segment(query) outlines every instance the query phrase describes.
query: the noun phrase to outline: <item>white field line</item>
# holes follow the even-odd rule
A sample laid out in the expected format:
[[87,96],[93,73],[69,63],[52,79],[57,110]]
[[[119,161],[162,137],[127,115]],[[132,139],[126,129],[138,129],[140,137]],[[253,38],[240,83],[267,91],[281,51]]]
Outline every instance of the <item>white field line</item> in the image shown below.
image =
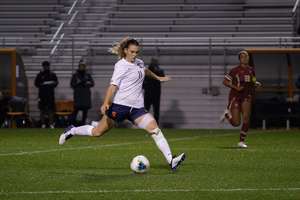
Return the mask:
[[33,191],[9,192],[0,192],[0,195],[7,195],[28,194],[62,194],[67,193],[71,194],[86,193],[134,193],[155,192],[226,192],[247,191],[296,191],[300,190],[300,188],[265,188],[261,189],[257,188],[237,188],[235,189],[193,189],[183,190],[185,189],[179,190],[104,190],[84,191]]
[[[36,151],[26,152],[12,153],[4,154],[0,154],[0,156],[4,156],[19,155],[29,154],[42,153],[52,152],[61,151],[75,150],[84,149],[99,148],[115,146],[130,145],[135,144],[137,143],[123,143],[119,144],[113,144],[103,145],[95,146],[79,147],[75,148],[61,149],[54,149],[50,150]],[[143,143],[147,143],[149,142],[145,142]],[[141,141],[140,143],[142,143]]]
[[[100,148],[117,146],[132,145],[138,143],[136,142],[132,142],[134,143],[129,143],[111,144],[95,146],[90,146],[73,148],[61,149],[57,149],[38,151],[22,152],[14,153],[0,154],[0,156],[6,156],[19,155],[32,154],[45,153],[52,152],[63,151],[76,150],[83,149]],[[202,137],[215,137],[234,136],[238,134],[236,133],[229,133],[231,134],[212,135],[200,135],[193,137],[182,138],[172,139],[166,139],[169,141],[191,140]],[[266,131],[250,132],[247,134],[255,134],[260,133],[271,132],[268,130]],[[139,144],[142,143],[151,143],[154,141],[149,141],[145,142],[138,142]],[[265,150],[255,150],[258,151],[267,151]],[[280,150],[270,150],[273,151],[282,151]],[[291,150],[294,151],[299,151],[300,153],[300,150]],[[284,151],[289,151],[287,150],[286,150]],[[273,129],[272,132],[274,131]]]

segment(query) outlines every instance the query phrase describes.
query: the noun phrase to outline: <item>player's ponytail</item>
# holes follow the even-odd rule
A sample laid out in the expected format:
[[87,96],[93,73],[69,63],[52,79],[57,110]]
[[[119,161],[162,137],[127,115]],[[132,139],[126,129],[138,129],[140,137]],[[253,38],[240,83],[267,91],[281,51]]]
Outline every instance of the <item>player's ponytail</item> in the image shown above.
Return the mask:
[[118,58],[119,60],[125,57],[126,55],[124,51],[124,49],[129,47],[131,45],[139,46],[139,42],[135,39],[130,37],[127,37],[123,39],[118,45],[114,46],[108,50],[110,52],[118,55]]

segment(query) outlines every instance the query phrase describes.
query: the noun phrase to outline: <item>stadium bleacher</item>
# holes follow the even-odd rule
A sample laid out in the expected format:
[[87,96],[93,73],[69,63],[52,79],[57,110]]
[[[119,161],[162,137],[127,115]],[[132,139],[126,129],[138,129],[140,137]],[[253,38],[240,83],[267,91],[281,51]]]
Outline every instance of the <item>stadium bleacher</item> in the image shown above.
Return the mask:
[[2,0],[0,3],[0,37],[44,37],[51,32],[51,27],[55,25],[55,20],[60,19],[60,14],[65,12],[65,5],[69,5],[68,0],[49,0],[41,1],[27,0],[26,2],[21,0],[10,1],[6,0]]
[[35,0],[26,0],[26,2],[25,2],[22,0],[13,0],[15,1],[7,0],[1,0],[0,5],[10,5],[22,7],[22,5],[69,5],[69,0],[48,0],[38,1],[38,2]]

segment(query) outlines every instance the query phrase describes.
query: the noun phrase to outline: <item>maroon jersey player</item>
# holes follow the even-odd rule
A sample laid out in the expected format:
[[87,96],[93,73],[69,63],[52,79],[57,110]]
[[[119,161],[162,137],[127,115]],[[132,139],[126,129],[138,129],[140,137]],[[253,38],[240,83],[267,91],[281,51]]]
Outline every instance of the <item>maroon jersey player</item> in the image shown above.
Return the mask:
[[[238,57],[240,64],[230,70],[230,71],[226,76],[223,82],[224,85],[231,88],[229,96],[228,107],[220,117],[220,122],[223,122],[226,118],[232,126],[238,126],[241,124],[241,120],[240,113],[242,116],[243,122],[240,135],[240,140],[237,146],[240,147],[247,147],[244,142],[244,140],[249,128],[251,109],[251,98],[250,91],[251,83],[254,83],[257,88],[260,88],[261,84],[256,81],[254,69],[248,65],[249,59],[248,53],[246,51],[242,51],[238,53]],[[232,112],[229,115],[229,109]]]

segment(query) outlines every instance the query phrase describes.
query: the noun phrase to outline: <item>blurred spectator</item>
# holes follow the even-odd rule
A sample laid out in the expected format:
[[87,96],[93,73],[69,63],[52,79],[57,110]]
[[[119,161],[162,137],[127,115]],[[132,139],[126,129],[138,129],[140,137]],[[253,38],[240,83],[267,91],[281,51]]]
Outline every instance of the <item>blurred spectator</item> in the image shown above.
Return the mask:
[[79,121],[79,125],[85,125],[88,111],[91,107],[91,93],[90,88],[94,86],[94,82],[92,77],[90,73],[86,70],[86,65],[84,61],[80,60],[78,67],[78,68],[72,76],[71,80],[70,85],[74,90],[74,96],[73,94],[74,100],[74,110],[72,116],[72,122],[76,124],[76,118],[79,111],[80,110],[82,110],[82,118],[80,122]]
[[46,128],[45,119],[45,114],[46,110],[48,110],[49,118],[49,127],[54,130],[54,123],[53,125],[54,119],[54,112],[56,104],[55,105],[55,100],[54,89],[58,84],[58,80],[56,74],[50,70],[50,64],[47,60],[42,63],[43,69],[37,75],[35,81],[35,85],[38,89],[39,87],[39,92],[38,97],[39,95],[38,103],[38,107],[40,110],[40,119],[42,124],[41,128]]
[[[149,110],[152,103],[153,107],[154,113],[154,117],[156,120],[158,124],[159,122],[159,114],[160,106],[161,86],[161,82],[157,80],[150,78],[146,76],[145,78],[144,85],[145,94],[144,95],[144,103],[146,110],[150,111]],[[160,77],[164,77],[165,75],[163,70],[159,68],[158,59],[155,57],[154,56],[151,60],[151,62],[148,69],[154,73],[156,75]]]

